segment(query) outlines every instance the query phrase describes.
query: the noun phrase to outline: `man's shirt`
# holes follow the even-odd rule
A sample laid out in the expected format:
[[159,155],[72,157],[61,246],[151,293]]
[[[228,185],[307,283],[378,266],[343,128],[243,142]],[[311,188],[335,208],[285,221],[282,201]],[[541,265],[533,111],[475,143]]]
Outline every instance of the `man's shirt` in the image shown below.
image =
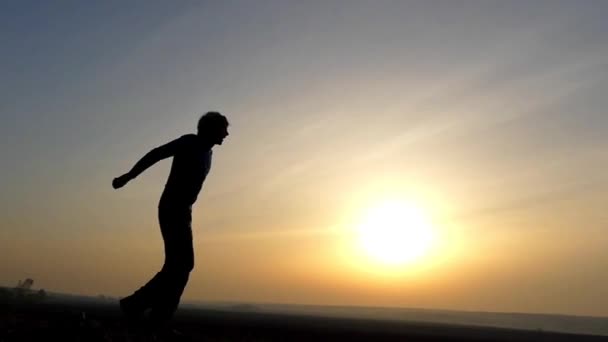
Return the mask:
[[202,143],[200,137],[194,134],[188,134],[182,136],[163,147],[169,149],[169,152],[173,155],[173,159],[169,176],[160,200],[163,205],[180,206],[192,206],[196,201],[202,187],[203,183],[209,172],[212,160],[212,149],[202,147]]

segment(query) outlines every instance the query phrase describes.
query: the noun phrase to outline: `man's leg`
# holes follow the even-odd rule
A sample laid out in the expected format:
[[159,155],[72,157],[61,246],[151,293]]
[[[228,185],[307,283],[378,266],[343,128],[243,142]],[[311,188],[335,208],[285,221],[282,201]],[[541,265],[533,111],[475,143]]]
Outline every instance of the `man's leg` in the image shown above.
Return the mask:
[[143,286],[138,289],[131,295],[120,300],[120,308],[127,317],[134,319],[142,318],[145,311],[153,306],[154,302],[164,290],[165,284],[171,276],[167,274],[168,265],[172,256],[172,247],[169,240],[166,235],[168,222],[166,210],[162,211],[159,207],[158,217],[164,244],[165,261],[161,270]]
[[163,285],[167,285],[163,289],[163,295],[158,298],[155,302],[150,313],[150,318],[153,322],[161,324],[171,320],[179,305],[180,300],[189,278],[189,272],[178,271],[170,276],[170,280]]
[[121,299],[120,304],[121,309],[125,315],[132,319],[138,319],[143,318],[143,314],[147,309],[151,308],[154,300],[158,296],[157,294],[166,282],[167,275],[164,268],[159,272],[143,286],[141,287],[129,296]]
[[165,244],[166,258],[163,270],[163,280],[159,285],[158,290],[152,304],[152,310],[150,314],[151,319],[159,323],[166,322],[170,320],[177,309],[182,295],[189,278],[189,275],[194,266],[194,256],[191,225],[191,211],[180,208],[176,209],[163,210],[161,213],[161,225]]

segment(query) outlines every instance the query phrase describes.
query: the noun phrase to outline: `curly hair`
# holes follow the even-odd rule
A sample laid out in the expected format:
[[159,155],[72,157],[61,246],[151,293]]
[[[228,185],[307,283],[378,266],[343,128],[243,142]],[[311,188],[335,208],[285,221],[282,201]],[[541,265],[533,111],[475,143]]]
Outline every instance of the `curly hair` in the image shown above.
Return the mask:
[[209,111],[201,116],[198,122],[197,128],[198,132],[203,132],[206,130],[213,129],[219,127],[225,127],[229,125],[229,123],[226,117],[220,113],[216,111]]

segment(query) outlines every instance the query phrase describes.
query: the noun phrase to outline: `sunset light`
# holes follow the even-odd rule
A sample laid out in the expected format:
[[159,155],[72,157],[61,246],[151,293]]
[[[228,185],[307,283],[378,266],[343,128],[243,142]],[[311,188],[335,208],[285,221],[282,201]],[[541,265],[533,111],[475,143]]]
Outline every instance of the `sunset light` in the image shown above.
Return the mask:
[[380,263],[394,265],[408,264],[419,260],[428,252],[434,240],[434,230],[424,212],[412,204],[401,201],[386,201],[372,207],[365,213],[362,220],[357,228],[358,238],[361,247],[369,257]]
[[[352,1],[4,1],[1,9],[0,161],[0,340],[49,340],[49,331],[65,340],[243,341],[354,340],[364,341],[469,340],[483,336],[486,340],[548,341],[558,332],[608,336],[608,133],[608,0],[470,1]],[[149,329],[182,330],[183,337],[154,336]]]

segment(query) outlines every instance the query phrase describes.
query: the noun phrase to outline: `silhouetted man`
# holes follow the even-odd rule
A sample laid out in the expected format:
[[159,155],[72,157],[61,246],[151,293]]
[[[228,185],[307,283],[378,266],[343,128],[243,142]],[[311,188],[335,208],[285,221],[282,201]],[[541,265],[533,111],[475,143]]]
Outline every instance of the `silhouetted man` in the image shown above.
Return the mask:
[[182,294],[194,265],[194,259],[191,224],[191,211],[211,166],[212,148],[216,144],[220,145],[228,134],[228,122],[225,116],[217,112],[208,112],[199,118],[197,134],[184,135],[162,146],[154,148],[135,164],[129,172],[113,180],[112,184],[115,189],[120,188],[157,162],[169,157],[173,157],[171,170],[158,206],[158,215],[162,236],[164,241],[165,259],[163,267],[149,282],[129,296],[120,300],[120,308],[128,318],[142,318],[146,310],[151,309],[150,318],[153,323],[163,323],[169,321],[177,309]]

